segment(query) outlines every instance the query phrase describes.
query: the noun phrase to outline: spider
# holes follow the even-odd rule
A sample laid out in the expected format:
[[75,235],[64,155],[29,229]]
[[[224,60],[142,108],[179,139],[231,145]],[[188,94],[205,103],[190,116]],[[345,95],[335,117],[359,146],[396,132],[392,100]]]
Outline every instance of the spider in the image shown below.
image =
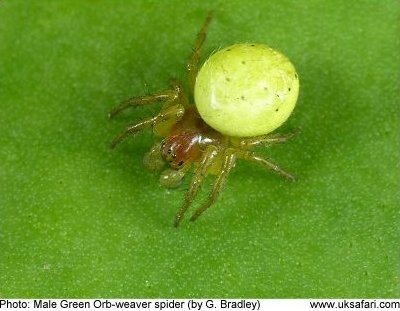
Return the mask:
[[160,182],[164,187],[178,187],[183,177],[194,168],[194,173],[182,205],[175,218],[174,226],[177,227],[192,204],[206,176],[210,174],[216,176],[208,198],[193,214],[189,220],[194,221],[208,209],[217,199],[237,159],[242,159],[257,163],[291,181],[295,180],[294,176],[281,168],[272,161],[256,155],[251,149],[256,146],[283,143],[295,135],[295,132],[287,134],[269,134],[288,118],[296,104],[299,86],[298,76],[293,66],[285,56],[265,45],[248,43],[236,44],[216,52],[199,68],[202,47],[205,40],[208,27],[213,13],[209,13],[197,36],[194,47],[187,63],[188,90],[178,81],[173,81],[170,88],[150,95],[130,98],[111,110],[109,118],[128,108],[161,102],[165,104],[158,114],[127,126],[111,143],[112,149],[128,136],[151,126],[154,133],[164,138],[161,142],[157,142],[144,157],[144,165],[151,170],[161,170],[166,163],[170,166],[161,173]]

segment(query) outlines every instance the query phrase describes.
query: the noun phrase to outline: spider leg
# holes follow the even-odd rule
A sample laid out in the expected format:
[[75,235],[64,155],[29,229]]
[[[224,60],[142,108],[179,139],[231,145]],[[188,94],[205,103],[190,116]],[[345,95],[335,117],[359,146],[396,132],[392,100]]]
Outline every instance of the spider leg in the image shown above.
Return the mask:
[[291,181],[295,181],[296,178],[293,175],[279,167],[279,166],[269,159],[265,159],[258,156],[248,151],[239,150],[238,153],[240,152],[239,157],[252,162],[253,162],[257,163],[261,165],[283,177]]
[[183,116],[184,112],[184,108],[182,104],[174,104],[176,105],[169,106],[164,109],[162,109],[160,113],[155,116],[145,119],[141,122],[132,124],[127,127],[118,135],[114,139],[111,144],[111,148],[113,148],[119,143],[123,140],[129,135],[133,134],[147,127],[153,126],[158,123],[167,120],[175,118],[178,120]]
[[137,97],[133,97],[129,99],[124,101],[110,111],[108,115],[110,119],[111,118],[118,114],[122,111],[130,107],[151,104],[158,102],[173,102],[177,100],[182,91],[180,86],[178,82],[174,81],[171,89],[164,90],[150,95]]
[[187,71],[189,83],[189,85],[192,93],[193,95],[194,87],[198,71],[198,64],[200,59],[202,46],[206,38],[207,29],[210,22],[212,18],[212,12],[209,12],[203,25],[197,36],[195,44],[192,53],[189,58],[187,65]]
[[224,161],[220,171],[214,183],[213,188],[206,202],[199,208],[195,212],[190,219],[190,221],[194,221],[204,212],[216,201],[218,197],[220,192],[224,186],[227,180],[227,178],[231,170],[235,165],[236,160],[236,156],[235,152],[231,149],[226,149],[224,156]]
[[182,207],[176,215],[175,219],[174,226],[177,227],[182,219],[185,213],[193,201],[207,173],[208,168],[213,164],[218,153],[218,148],[210,144],[206,149],[203,154],[200,162],[193,175],[188,192],[186,194]]
[[296,130],[290,133],[286,134],[270,134],[253,137],[248,138],[244,138],[239,141],[239,146],[246,149],[250,147],[256,146],[261,144],[265,144],[269,145],[273,144],[284,143],[295,136],[300,133],[300,129],[296,129]]

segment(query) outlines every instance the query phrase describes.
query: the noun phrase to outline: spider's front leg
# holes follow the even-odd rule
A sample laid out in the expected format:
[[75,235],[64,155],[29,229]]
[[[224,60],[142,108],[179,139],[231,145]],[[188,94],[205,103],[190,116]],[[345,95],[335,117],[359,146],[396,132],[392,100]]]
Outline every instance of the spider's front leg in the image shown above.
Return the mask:
[[158,114],[154,116],[132,124],[125,128],[111,143],[111,148],[113,148],[129,135],[133,134],[147,127],[153,126],[154,127],[160,125],[161,130],[164,123],[173,124],[179,121],[182,117],[184,115],[185,109],[188,105],[188,99],[181,86],[177,81],[174,81],[171,89],[156,93],[152,95],[131,98],[113,109],[109,114],[110,118],[130,107],[151,104],[157,102],[165,102],[164,106]]
[[176,215],[175,219],[174,226],[177,227],[182,219],[185,213],[193,201],[198,192],[199,188],[205,177],[210,166],[214,163],[216,158],[218,154],[218,148],[212,145],[208,145],[202,156],[201,160],[196,169],[193,177],[191,181],[190,186],[183,203],[182,207]]
[[222,166],[221,166],[213,186],[213,188],[206,202],[198,209],[195,212],[189,220],[194,221],[213,204],[214,204],[218,197],[220,192],[224,186],[227,180],[227,178],[231,170],[235,166],[236,158],[236,153],[234,149],[230,148],[225,149]]
[[180,96],[182,92],[182,89],[178,82],[174,81],[171,89],[164,90],[150,95],[135,97],[129,99],[124,101],[110,111],[108,115],[110,119],[111,118],[130,107],[141,106],[158,102],[173,102],[177,101]]
[[132,124],[127,127],[121,132],[117,135],[111,143],[111,148],[113,148],[128,136],[133,134],[147,127],[155,126],[159,123],[170,120],[175,120],[176,122],[180,120],[184,114],[185,109],[183,105],[178,103],[174,105],[168,106],[160,111],[160,113],[155,116],[142,120],[141,122]]

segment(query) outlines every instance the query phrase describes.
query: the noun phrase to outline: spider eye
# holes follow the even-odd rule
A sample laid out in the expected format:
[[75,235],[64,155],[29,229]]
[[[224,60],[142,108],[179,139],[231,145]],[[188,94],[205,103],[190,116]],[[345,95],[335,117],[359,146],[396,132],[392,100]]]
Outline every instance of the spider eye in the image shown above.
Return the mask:
[[184,162],[184,161],[181,160],[178,164],[178,166],[182,166]]
[[172,158],[175,159],[176,159],[177,155],[174,153],[173,155],[172,153]]

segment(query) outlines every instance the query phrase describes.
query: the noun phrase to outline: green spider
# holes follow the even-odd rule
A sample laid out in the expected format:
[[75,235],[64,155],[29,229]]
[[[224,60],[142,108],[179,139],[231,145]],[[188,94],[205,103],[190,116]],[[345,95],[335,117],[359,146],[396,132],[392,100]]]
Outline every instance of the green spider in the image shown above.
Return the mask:
[[216,201],[237,159],[242,159],[257,163],[291,181],[295,180],[294,176],[282,169],[271,160],[260,157],[252,152],[252,147],[259,145],[270,145],[285,142],[296,133],[283,135],[270,133],[286,121],[295,107],[299,90],[299,80],[295,69],[291,62],[282,54],[265,45],[252,43],[236,44],[220,50],[207,59],[200,69],[199,66],[201,51],[212,16],[211,12],[207,17],[197,37],[193,51],[187,63],[187,77],[190,89],[186,90],[179,81],[174,81],[171,87],[165,90],[151,95],[131,98],[117,106],[108,114],[111,118],[127,108],[131,107],[163,102],[163,107],[157,115],[128,126],[111,142],[113,148],[127,137],[145,128],[152,127],[155,134],[164,138],[161,142],[157,142],[146,155],[144,159],[145,166],[153,170],[161,170],[167,162],[170,167],[162,172],[160,179],[161,184],[167,187],[178,187],[187,172],[195,170],[182,206],[176,215],[174,225],[177,227],[194,200],[205,177],[210,174],[216,176],[213,186],[208,198],[193,214],[189,220],[194,221]]

